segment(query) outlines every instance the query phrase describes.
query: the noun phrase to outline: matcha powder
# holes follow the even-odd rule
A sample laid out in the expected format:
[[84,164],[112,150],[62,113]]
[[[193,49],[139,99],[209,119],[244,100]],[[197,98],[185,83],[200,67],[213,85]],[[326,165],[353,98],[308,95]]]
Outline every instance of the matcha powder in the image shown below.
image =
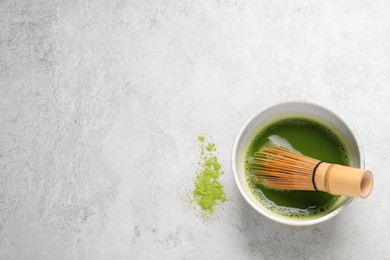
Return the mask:
[[222,203],[228,200],[224,192],[222,184],[219,181],[219,177],[224,173],[221,168],[221,166],[216,155],[215,156],[216,150],[215,144],[209,143],[206,145],[204,136],[199,136],[198,139],[201,143],[201,159],[199,163],[200,168],[196,175],[195,183],[195,188],[193,194],[195,200],[203,211],[204,212],[211,215],[214,211],[214,208],[217,203]]

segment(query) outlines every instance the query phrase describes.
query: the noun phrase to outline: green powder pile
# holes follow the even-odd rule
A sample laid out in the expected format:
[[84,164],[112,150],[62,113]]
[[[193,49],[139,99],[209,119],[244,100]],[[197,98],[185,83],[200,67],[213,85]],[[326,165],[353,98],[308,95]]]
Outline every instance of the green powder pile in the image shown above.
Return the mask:
[[216,155],[215,156],[216,149],[215,144],[209,143],[206,145],[204,136],[199,136],[198,139],[201,143],[201,159],[199,163],[200,168],[196,175],[195,184],[195,188],[193,192],[194,198],[199,205],[202,210],[207,214],[211,215],[214,211],[214,207],[218,202],[222,203],[228,200],[223,190],[223,186],[219,181],[219,177],[224,173],[221,168],[221,166]]

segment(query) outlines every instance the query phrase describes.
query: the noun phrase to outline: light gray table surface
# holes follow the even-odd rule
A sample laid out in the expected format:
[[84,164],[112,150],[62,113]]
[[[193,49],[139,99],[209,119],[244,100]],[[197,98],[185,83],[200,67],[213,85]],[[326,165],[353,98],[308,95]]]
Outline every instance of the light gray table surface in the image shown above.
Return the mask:
[[[390,259],[390,188],[390,2],[386,0],[324,0],[281,0],[141,1],[20,1],[2,0],[0,4],[0,259]],[[372,195],[366,200],[355,200],[340,215],[323,224],[302,228],[295,228],[275,223],[258,214],[245,202],[235,185],[231,171],[231,148],[238,130],[249,116],[273,104],[285,100],[304,100],[320,104],[336,112],[358,133],[365,150],[366,166],[374,172],[375,184]],[[199,159],[199,144],[196,137],[202,134],[213,137],[225,173],[221,179],[228,198],[227,202],[217,207],[212,219],[206,221],[198,216],[189,199]]]

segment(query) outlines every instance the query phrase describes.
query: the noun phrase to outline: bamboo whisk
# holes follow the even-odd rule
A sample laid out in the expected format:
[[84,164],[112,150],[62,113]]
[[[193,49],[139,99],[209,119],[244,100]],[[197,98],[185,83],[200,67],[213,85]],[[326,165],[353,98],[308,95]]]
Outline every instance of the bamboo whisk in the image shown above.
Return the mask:
[[255,153],[252,164],[251,170],[253,174],[253,181],[275,189],[295,190],[322,191],[336,195],[343,195],[353,197],[365,198],[370,194],[373,184],[373,177],[371,171],[341,165],[328,163],[306,156],[294,153],[275,146],[271,146]]

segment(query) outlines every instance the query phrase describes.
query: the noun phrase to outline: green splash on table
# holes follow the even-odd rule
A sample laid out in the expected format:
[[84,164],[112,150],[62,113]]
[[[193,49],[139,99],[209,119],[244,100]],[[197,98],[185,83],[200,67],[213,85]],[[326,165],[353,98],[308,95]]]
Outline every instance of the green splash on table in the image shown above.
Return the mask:
[[198,139],[201,143],[201,158],[199,162],[200,168],[196,175],[195,183],[195,188],[193,192],[194,199],[198,203],[200,207],[205,213],[210,215],[214,212],[216,204],[226,202],[227,198],[223,189],[223,187],[219,180],[219,177],[224,174],[220,164],[216,155],[215,156],[216,148],[215,143],[209,143],[206,145],[204,136],[199,136]]

